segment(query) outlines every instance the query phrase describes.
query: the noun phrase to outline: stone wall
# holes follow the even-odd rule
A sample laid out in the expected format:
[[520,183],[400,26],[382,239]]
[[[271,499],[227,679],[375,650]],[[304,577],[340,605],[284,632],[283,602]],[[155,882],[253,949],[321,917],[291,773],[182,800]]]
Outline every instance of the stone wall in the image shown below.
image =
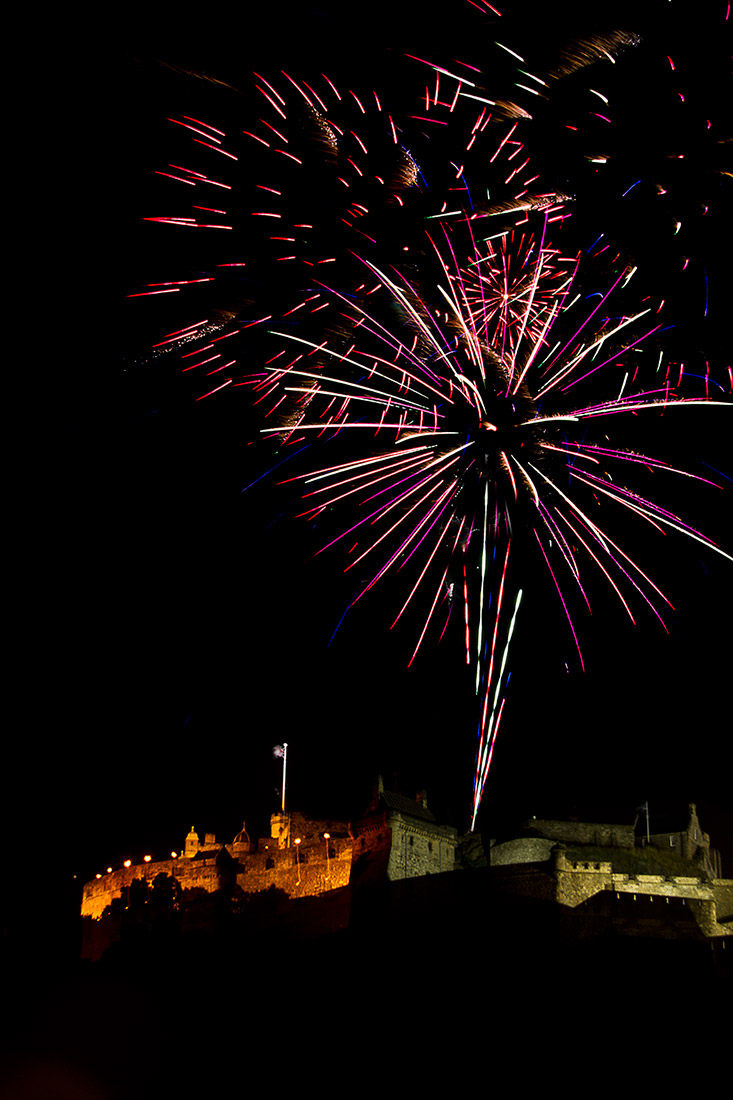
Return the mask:
[[492,867],[496,866],[546,862],[556,841],[540,837],[525,837],[493,845],[489,852],[489,860]]
[[598,861],[569,860],[563,850],[556,850],[554,854],[557,886],[556,899],[559,903],[574,908],[600,891],[610,888],[612,880],[612,866],[610,862]]
[[712,888],[716,903],[716,908],[719,921],[729,921],[733,920],[733,880],[718,878],[713,881]]
[[446,828],[424,824],[415,819],[408,818],[393,812],[390,816],[390,825],[392,833],[392,842],[388,865],[387,876],[389,880],[397,880],[454,870],[456,839],[455,832]]
[[273,886],[284,891],[291,898],[316,895],[348,885],[350,876],[352,857],[352,843],[350,839],[333,839],[329,841],[329,854],[327,859],[325,841],[318,845],[303,845],[282,849],[266,849],[239,860],[242,868],[237,870],[236,882],[247,893],[259,892]]
[[672,898],[684,900],[706,936],[713,937],[733,935],[733,926],[720,922],[717,907],[718,896],[723,907],[733,904],[733,880],[718,880],[713,884],[692,876],[673,876],[613,873],[611,862],[570,860],[562,849],[554,852],[556,887],[556,899],[560,904],[574,908],[601,891],[610,890],[637,898]]
[[549,902],[556,902],[556,883],[552,874],[548,872],[547,868],[527,863],[516,865],[501,865],[491,870],[491,878],[503,894],[521,896]]
[[[158,874],[172,875],[182,882],[190,861],[181,857],[175,860],[144,863],[122,868],[104,875],[85,884],[83,888],[81,912],[82,917],[90,917],[96,920],[100,919],[105,908],[111,904],[114,899],[121,897],[135,879],[144,879],[151,883]],[[216,867],[212,859],[212,867],[205,869],[202,860],[197,869],[204,877],[216,873]],[[185,886],[188,888],[188,878]]]
[[[277,840],[280,847],[291,847],[297,838],[304,845],[325,845],[324,834],[328,833],[331,838],[345,838],[349,836],[348,828],[344,822],[332,819],[311,820],[299,812],[278,813],[271,816],[271,839]],[[270,846],[267,840],[260,840],[259,849]]]
[[635,848],[634,825],[574,822],[532,818],[524,822],[522,828],[525,833],[550,839],[570,845],[579,845],[599,847]]
[[[274,886],[282,890],[291,898],[316,895],[348,885],[352,858],[352,841],[348,838],[330,838],[327,857],[325,841],[280,849],[276,843],[253,854],[245,844],[223,846],[234,861],[228,868],[236,874],[236,882],[246,893],[255,893]],[[100,919],[104,910],[116,898],[121,898],[135,879],[143,879],[150,883],[161,873],[175,877],[184,890],[201,889],[209,893],[219,889],[226,870],[217,862],[222,847],[191,859],[184,856],[164,861],[144,863],[114,871],[84,885],[81,912],[82,916]]]

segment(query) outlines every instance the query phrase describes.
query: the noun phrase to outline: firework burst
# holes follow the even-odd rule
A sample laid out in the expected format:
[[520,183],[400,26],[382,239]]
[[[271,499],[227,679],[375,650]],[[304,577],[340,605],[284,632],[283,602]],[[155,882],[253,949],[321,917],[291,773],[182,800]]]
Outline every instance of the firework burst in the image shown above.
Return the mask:
[[[534,124],[530,102],[548,103],[555,84],[597,64],[609,67],[638,37],[624,34],[581,41],[556,67],[523,72],[525,84],[503,99],[492,98],[476,66],[432,65],[421,114],[389,110],[385,96],[361,93],[322,74],[305,81],[283,74],[253,77],[246,126],[220,127],[213,118],[181,113],[168,121],[198,160],[173,153],[158,174],[184,203],[147,214],[148,228],[208,242],[177,279],[166,271],[130,294],[137,308],[197,294],[203,308],[173,311],[153,354],[173,360],[198,400],[246,386],[268,425],[261,432],[308,468],[286,479],[303,490],[302,516],[330,530],[320,549],[339,549],[357,583],[353,603],[393,576],[400,585],[392,625],[413,618],[412,664],[428,636],[458,635],[475,690],[477,743],[471,824],[475,823],[505,709],[515,631],[523,627],[528,581],[543,573],[582,665],[578,609],[591,604],[594,576],[609,588],[632,622],[640,602],[662,622],[668,600],[637,561],[635,530],[676,531],[717,552],[719,547],[639,485],[645,471],[683,473],[625,443],[623,425],[631,417],[675,416],[681,407],[716,404],[694,396],[681,364],[663,356],[658,301],[633,299],[633,263],[607,249],[602,289],[588,294],[587,262],[561,252],[549,239],[569,213],[569,196],[558,186],[544,189],[527,151],[526,129]],[[495,49],[526,69],[524,59],[498,42]]]
[[[681,518],[626,484],[638,466],[674,472],[667,463],[606,442],[607,418],[632,413],[650,414],[702,403],[679,395],[668,377],[649,390],[634,383],[642,347],[651,345],[662,324],[649,322],[649,309],[621,315],[615,303],[630,275],[623,269],[605,292],[587,299],[573,294],[573,274],[558,282],[555,270],[537,261],[527,275],[512,340],[495,320],[491,299],[476,304],[484,284],[473,275],[468,280],[455,257],[455,232],[429,238],[436,270],[435,283],[418,286],[395,271],[388,276],[366,260],[362,302],[323,287],[340,306],[341,327],[318,342],[279,331],[272,335],[301,350],[285,369],[273,365],[258,385],[287,394],[288,410],[276,427],[263,430],[289,444],[309,443],[309,472],[299,475],[308,519],[348,505],[349,522],[323,549],[340,543],[360,581],[354,604],[387,575],[402,573],[405,599],[395,610],[393,628],[410,608],[420,619],[411,664],[429,632],[443,635],[454,612],[460,623],[466,662],[472,666],[479,713],[472,819],[475,823],[503,712],[509,672],[509,648],[522,598],[522,571],[541,564],[558,595],[582,665],[582,655],[572,611],[577,592],[590,608],[585,575],[602,574],[633,623],[633,599],[642,599],[661,622],[666,597],[597,514],[598,504],[619,508],[658,529],[672,528],[717,550],[713,543]],[[335,438],[348,437],[348,458],[326,461]],[[599,396],[599,380],[614,396]]]

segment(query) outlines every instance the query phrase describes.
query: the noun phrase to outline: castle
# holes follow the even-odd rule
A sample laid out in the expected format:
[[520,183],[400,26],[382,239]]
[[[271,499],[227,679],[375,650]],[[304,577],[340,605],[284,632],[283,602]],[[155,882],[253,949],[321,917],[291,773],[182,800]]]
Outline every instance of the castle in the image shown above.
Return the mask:
[[357,821],[312,820],[297,812],[272,814],[270,836],[254,842],[244,826],[230,843],[221,844],[212,833],[203,838],[191,827],[182,852],[162,861],[147,860],[101,874],[84,886],[81,911],[86,928],[83,955],[95,959],[119,934],[97,935],[92,926],[155,895],[172,909],[183,909],[205,897],[248,898],[277,894],[284,904],[310,899],[337,903],[318,911],[318,928],[349,927],[351,899],[355,889],[363,898],[374,885],[420,880],[429,888],[428,876],[484,869],[496,897],[540,900],[594,934],[611,929],[621,935],[708,940],[723,944],[733,932],[733,880],[721,878],[720,858],[699,824],[695,804],[690,805],[687,827],[637,838],[634,826],[531,819],[510,839],[489,842],[486,851],[475,833],[459,839],[455,828],[437,823],[423,791],[414,799],[385,789],[381,777],[367,812]]
[[275,886],[292,898],[314,896],[348,885],[352,856],[352,841],[346,823],[327,820],[313,821],[298,813],[272,814],[270,838],[252,842],[246,830],[246,823],[230,843],[221,844],[213,833],[205,833],[203,842],[192,826],[185,839],[183,852],[161,861],[148,860],[99,875],[83,887],[82,916],[98,920],[115,899],[122,898],[136,880],[153,883],[160,874],[176,880],[182,890],[213,893],[233,879],[245,893],[258,893]]
[[634,825],[604,824],[533,819],[524,823],[521,836],[491,845],[489,858],[497,880],[509,895],[546,898],[582,917],[584,913],[595,913],[624,934],[690,938],[698,935],[714,941],[733,935],[733,879],[722,879],[720,853],[710,846],[710,836],[701,829],[695,804],[690,803],[687,827],[636,837]]
[[371,804],[362,818],[352,823],[328,819],[312,820],[297,812],[272,814],[270,821],[270,837],[252,841],[245,825],[230,843],[220,843],[212,833],[205,833],[203,842],[193,826],[185,838],[183,851],[165,860],[146,860],[101,873],[83,887],[81,916],[97,922],[116,905],[128,905],[131,893],[169,880],[176,883],[176,896],[189,898],[236,888],[244,895],[261,894],[273,888],[290,900],[324,897],[354,884],[355,880],[370,881],[412,878],[454,870],[457,835],[455,828],[438,824],[428,806],[424,790],[414,799],[386,790],[380,777]]

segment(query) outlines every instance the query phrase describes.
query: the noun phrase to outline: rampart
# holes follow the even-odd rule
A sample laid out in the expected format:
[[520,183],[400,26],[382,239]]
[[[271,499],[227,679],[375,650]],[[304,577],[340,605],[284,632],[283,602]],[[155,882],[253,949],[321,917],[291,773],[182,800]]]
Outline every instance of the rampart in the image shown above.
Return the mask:
[[616,895],[625,894],[638,898],[683,899],[687,904],[703,933],[709,937],[733,935],[733,926],[719,922],[717,904],[719,898],[723,907],[733,894],[733,880],[706,880],[693,876],[646,874],[614,873],[610,862],[568,858],[562,849],[555,849],[554,854],[554,867],[556,883],[555,899],[562,905],[574,908],[605,889],[615,891]]
[[490,848],[489,858],[491,867],[543,862],[549,859],[555,840],[542,837],[522,837],[496,844]]
[[254,846],[244,830],[229,844],[217,844],[212,834],[207,834],[202,844],[193,830],[186,837],[185,854],[166,860],[137,863],[99,876],[83,887],[81,916],[100,919],[104,911],[115,899],[124,898],[135,880],[144,880],[151,884],[159,874],[173,877],[184,891],[201,890],[210,893],[233,881],[246,893],[257,893],[275,886],[291,898],[316,896],[348,885],[352,859],[352,842],[342,822],[308,822],[300,815],[272,815],[272,838]]
[[635,847],[634,825],[574,822],[532,818],[523,823],[522,830],[527,836],[544,837],[569,845],[576,845],[630,849]]

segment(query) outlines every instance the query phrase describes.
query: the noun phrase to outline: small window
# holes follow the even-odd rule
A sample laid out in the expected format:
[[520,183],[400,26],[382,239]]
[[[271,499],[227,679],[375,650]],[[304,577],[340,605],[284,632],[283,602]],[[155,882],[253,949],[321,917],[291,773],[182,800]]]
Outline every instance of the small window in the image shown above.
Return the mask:
[[275,864],[274,858],[268,857],[266,860],[265,868],[269,870],[274,868]]

